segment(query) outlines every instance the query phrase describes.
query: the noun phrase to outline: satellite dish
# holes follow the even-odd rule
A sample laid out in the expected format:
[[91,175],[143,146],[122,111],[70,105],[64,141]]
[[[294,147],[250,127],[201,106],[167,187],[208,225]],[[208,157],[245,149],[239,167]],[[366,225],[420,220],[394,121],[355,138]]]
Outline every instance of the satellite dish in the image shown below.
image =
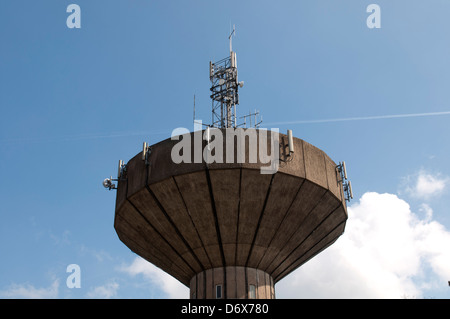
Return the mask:
[[110,178],[106,178],[103,182],[104,183],[102,183],[105,188],[110,188],[112,184],[111,180]]
[[224,85],[226,81],[223,79],[219,79],[219,85]]
[[241,86],[241,89],[244,85],[244,81],[240,81],[238,84],[240,88]]

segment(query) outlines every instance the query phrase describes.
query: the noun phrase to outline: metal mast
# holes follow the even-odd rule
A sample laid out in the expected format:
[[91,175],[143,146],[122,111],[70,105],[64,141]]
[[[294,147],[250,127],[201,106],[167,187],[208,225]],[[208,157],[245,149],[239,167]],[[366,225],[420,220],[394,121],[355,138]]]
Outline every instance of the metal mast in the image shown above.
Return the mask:
[[230,52],[230,56],[214,63],[210,61],[209,68],[210,66],[211,93],[210,97],[212,100],[212,127],[225,128],[237,127],[236,107],[239,103],[238,88],[243,86],[244,82],[238,82],[236,53],[232,49],[232,36],[235,35],[235,28],[233,25],[233,30],[229,36]]

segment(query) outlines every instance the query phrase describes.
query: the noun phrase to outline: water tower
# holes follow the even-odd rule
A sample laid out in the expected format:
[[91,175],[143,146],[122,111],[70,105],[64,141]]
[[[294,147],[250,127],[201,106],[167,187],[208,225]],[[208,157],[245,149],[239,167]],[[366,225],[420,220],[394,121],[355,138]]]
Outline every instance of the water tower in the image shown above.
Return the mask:
[[236,53],[232,51],[231,42],[230,34],[230,56],[210,65],[212,112],[212,122],[203,129],[174,136],[150,146],[145,142],[141,151],[126,163],[119,161],[118,179],[105,179],[104,186],[117,191],[114,226],[120,240],[134,252],[171,275],[190,288],[190,298],[253,298],[264,299],[275,298],[274,284],[335,242],[344,231],[347,218],[346,203],[352,196],[344,162],[337,164],[320,149],[292,135],[292,130],[283,135],[277,131],[258,129],[260,122],[256,117],[249,129],[237,123],[236,107],[239,103],[238,90],[244,83],[238,81]]

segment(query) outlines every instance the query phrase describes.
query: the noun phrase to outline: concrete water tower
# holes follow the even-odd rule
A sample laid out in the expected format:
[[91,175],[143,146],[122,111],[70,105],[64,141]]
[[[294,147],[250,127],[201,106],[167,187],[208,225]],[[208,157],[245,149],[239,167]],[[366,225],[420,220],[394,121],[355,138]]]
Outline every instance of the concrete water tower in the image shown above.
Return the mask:
[[238,82],[236,53],[232,51],[231,40],[230,34],[230,56],[210,65],[212,112],[212,123],[201,130],[177,135],[150,146],[145,142],[142,151],[125,164],[120,160],[117,179],[106,179],[103,186],[117,190],[114,226],[120,240],[134,252],[171,275],[190,288],[190,298],[275,298],[274,284],[335,242],[344,231],[347,218],[346,201],[352,197],[350,183],[347,179],[345,163],[336,164],[321,150],[303,140],[292,136],[292,130],[285,135],[273,130],[258,129],[259,122],[255,119],[253,128],[243,128],[237,122],[238,89],[243,86],[243,82]]

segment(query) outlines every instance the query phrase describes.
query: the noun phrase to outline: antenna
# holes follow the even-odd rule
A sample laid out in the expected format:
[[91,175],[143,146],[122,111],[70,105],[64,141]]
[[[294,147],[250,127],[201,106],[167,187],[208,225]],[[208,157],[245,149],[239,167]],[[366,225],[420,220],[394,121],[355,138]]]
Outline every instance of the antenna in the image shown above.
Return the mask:
[[233,29],[228,38],[229,38],[230,54],[231,56],[232,52],[232,36],[235,35],[235,25],[233,25]]
[[118,169],[118,177],[116,178],[120,179],[122,175],[124,165],[123,160],[119,160]]
[[343,190],[345,195],[345,200],[350,201],[350,199],[353,199],[353,193],[352,188],[351,181],[349,181],[347,177],[347,173],[345,161],[339,163],[336,167],[337,172],[339,173],[340,179],[339,181],[338,179],[338,183],[342,183]]
[[[239,118],[244,120],[244,122],[236,126],[244,126],[246,129],[247,127],[247,119],[249,119],[250,120],[249,127],[259,128],[259,127],[262,122],[262,116],[258,113],[260,112],[255,110],[254,114],[249,111],[249,114],[245,115]],[[254,121],[252,125],[252,117],[254,117]]]
[[142,160],[145,160],[146,159],[148,146],[147,142],[143,142],[143,147],[142,156]]
[[235,33],[235,26],[233,26],[233,30],[229,36],[230,50],[230,56],[214,63],[210,61],[209,65],[210,69],[210,74],[211,86],[210,91],[213,93],[209,96],[212,100],[212,127],[227,128],[236,127],[236,105],[239,104],[238,91],[239,86],[243,87],[243,83],[240,85],[238,81],[237,73],[236,54],[232,50],[232,37]]
[[[237,61],[236,52],[233,51],[232,44],[232,37],[236,35],[236,29],[234,24],[233,29],[228,37],[229,41],[230,51],[230,56],[216,62],[209,62],[209,73],[211,84],[211,93],[210,97],[212,101],[212,123],[207,126],[218,128],[236,128],[242,125],[237,123],[237,118],[236,107],[239,103],[239,97],[238,90],[244,86],[244,81],[238,81]],[[257,128],[262,121],[257,122],[256,115],[260,114],[255,111],[255,128]],[[252,115],[250,114],[244,117],[244,120]]]
[[349,196],[352,200],[353,198],[353,194],[352,190],[351,181],[348,181],[348,188]]
[[102,183],[102,185],[106,188],[110,190],[115,189],[117,189],[116,185],[112,182],[115,181],[120,181],[123,175],[126,170],[126,164],[124,164],[123,160],[119,160],[118,167],[118,174],[117,179],[113,179],[112,176],[109,178],[104,179],[104,180]]
[[345,162],[344,160],[342,163],[343,176],[346,180],[347,178],[347,172]]
[[288,139],[289,155],[290,157],[291,153],[294,153],[294,146],[293,139],[292,130],[287,130]]
[[150,165],[149,159],[151,152],[152,149],[151,148],[148,144],[147,142],[143,142],[142,158],[141,158],[145,163],[145,165]]

